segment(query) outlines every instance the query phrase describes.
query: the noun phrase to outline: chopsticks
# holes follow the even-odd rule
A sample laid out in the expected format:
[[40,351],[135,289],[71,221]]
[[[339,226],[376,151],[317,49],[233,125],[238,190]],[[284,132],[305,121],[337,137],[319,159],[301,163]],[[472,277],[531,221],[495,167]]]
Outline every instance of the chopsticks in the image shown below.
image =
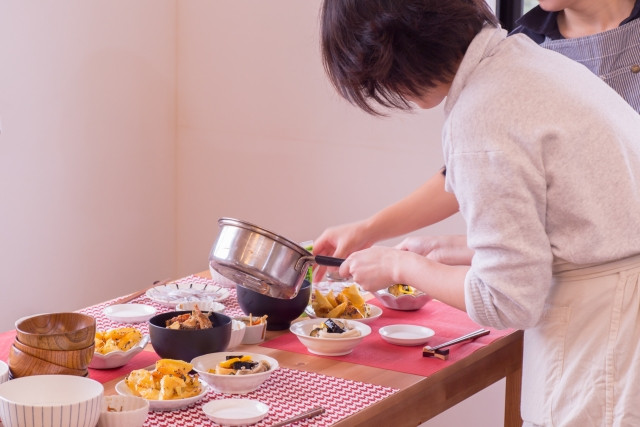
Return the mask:
[[135,292],[129,295],[120,298],[116,300],[109,304],[109,306],[126,303],[131,301],[136,298],[137,298],[147,292],[148,290],[158,286],[162,286],[167,284],[171,281],[169,279],[165,279],[160,281],[157,280],[153,282],[152,286],[146,288]]
[[279,427],[295,422],[305,419],[313,417],[321,414],[325,412],[324,408],[320,406],[317,406],[305,412],[280,422],[271,425],[271,427]]
[[481,329],[444,343],[433,347],[429,346],[425,346],[423,349],[423,357],[433,357],[438,358],[443,360],[447,360],[449,356],[449,350],[443,348],[465,341],[472,340],[481,336],[487,335],[491,332],[485,329]]

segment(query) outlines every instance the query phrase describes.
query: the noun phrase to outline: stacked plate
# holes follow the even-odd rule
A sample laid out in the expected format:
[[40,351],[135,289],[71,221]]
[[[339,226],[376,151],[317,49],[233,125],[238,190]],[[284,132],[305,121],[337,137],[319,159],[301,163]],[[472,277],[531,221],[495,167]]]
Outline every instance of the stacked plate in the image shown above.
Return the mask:
[[10,350],[9,359],[9,368],[11,376],[15,378],[37,375],[58,374],[65,375],[88,376],[88,366],[94,354],[96,323],[94,318],[85,314],[69,312],[70,313],[53,313],[43,314],[22,318],[16,322],[16,338]]

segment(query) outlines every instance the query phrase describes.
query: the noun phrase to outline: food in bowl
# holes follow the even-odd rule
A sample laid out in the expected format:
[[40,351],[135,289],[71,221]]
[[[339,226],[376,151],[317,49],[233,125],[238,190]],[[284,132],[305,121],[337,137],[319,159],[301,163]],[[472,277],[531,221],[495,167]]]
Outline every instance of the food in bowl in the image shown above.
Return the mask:
[[408,311],[417,310],[421,308],[432,299],[429,295],[411,286],[404,284],[396,284],[375,292],[374,295],[385,307],[402,311]]
[[156,315],[149,320],[149,332],[153,349],[162,358],[189,361],[198,356],[209,353],[224,351],[228,346],[231,335],[231,318],[221,313],[211,311],[207,316],[214,327],[205,329],[171,329],[166,327],[166,321],[178,315],[191,312],[180,312],[173,311]]
[[129,389],[134,395],[149,400],[166,400],[181,399],[196,396],[202,391],[198,374],[192,375],[189,373],[193,368],[193,364],[179,360],[165,359],[161,359],[156,362],[154,370],[150,371],[146,369],[142,369],[134,370],[125,377],[125,383]]
[[403,284],[396,284],[389,287],[388,288],[388,292],[393,295],[397,297],[401,295],[412,295],[416,293],[416,289],[413,287],[409,285]]
[[97,427],[141,427],[147,419],[150,405],[148,401],[138,396],[129,396],[112,395],[104,397],[101,414],[98,422]]
[[358,285],[354,283],[335,295],[332,290],[325,295],[317,289],[314,291],[312,299],[312,307],[317,317],[328,318],[361,319],[371,316],[371,308],[365,301],[358,288]]
[[360,321],[348,320],[342,321],[349,327],[357,330],[361,333],[357,336],[351,336],[338,339],[331,337],[311,336],[311,331],[318,326],[318,319],[312,319],[299,320],[291,325],[290,330],[307,349],[311,353],[326,356],[341,356],[351,353],[371,332],[371,328],[366,324]]
[[116,328],[103,331],[97,331],[95,337],[95,352],[103,355],[115,351],[128,351],[138,344],[143,338],[141,331],[139,329],[131,327],[124,327],[120,328]]
[[[263,354],[247,352],[220,352],[200,356],[192,360],[194,370],[199,374],[201,379],[211,386],[216,392],[231,394],[246,394],[259,388],[279,367],[277,360]],[[250,357],[252,362],[265,363],[269,365],[269,369],[261,372],[255,372],[249,375],[229,375],[212,373],[210,370],[215,370],[220,363],[226,361],[228,357],[236,357],[239,355],[246,357]]]
[[357,337],[361,335],[360,331],[352,325],[348,324],[345,322],[335,319],[328,319],[320,325],[314,325],[314,328],[309,332],[311,337],[329,338],[336,339],[342,339],[352,337]]
[[252,355],[246,354],[248,355],[231,355],[225,356],[225,360],[218,363],[213,369],[209,369],[207,372],[220,375],[246,375],[259,373],[268,371],[271,367],[268,361],[263,359],[258,361],[252,360]]
[[251,313],[247,316],[241,317],[236,318],[241,321],[247,326],[255,326],[265,324],[267,321],[268,315],[264,315],[259,317],[254,317]]
[[202,313],[196,304],[191,313],[186,313],[178,315],[166,320],[166,326],[170,329],[186,329],[191,330],[208,329],[214,327],[208,316]]

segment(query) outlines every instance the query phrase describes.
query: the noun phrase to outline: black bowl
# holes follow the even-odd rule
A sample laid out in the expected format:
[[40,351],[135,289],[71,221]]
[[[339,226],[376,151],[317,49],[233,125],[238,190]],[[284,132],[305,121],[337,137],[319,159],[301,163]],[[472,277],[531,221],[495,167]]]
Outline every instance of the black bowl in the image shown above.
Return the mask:
[[175,359],[189,362],[195,357],[210,353],[220,352],[226,350],[230,340],[232,325],[232,319],[224,314],[213,312],[208,315],[214,328],[195,330],[178,330],[166,328],[166,321],[179,314],[191,313],[191,311],[171,311],[154,316],[148,321],[151,344],[156,353],[162,358]]
[[310,301],[312,287],[310,282],[305,279],[298,294],[292,299],[284,299],[276,298],[264,295],[236,284],[236,288],[238,304],[245,314],[255,316],[267,315],[267,330],[281,330],[288,329],[292,321],[300,316],[305,310]]

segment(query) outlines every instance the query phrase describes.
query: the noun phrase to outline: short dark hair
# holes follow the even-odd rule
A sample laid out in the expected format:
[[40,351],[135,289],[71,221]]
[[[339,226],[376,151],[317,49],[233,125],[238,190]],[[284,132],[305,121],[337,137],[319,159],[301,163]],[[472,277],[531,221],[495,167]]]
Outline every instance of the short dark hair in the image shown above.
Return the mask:
[[484,0],[324,0],[321,10],[321,45],[324,66],[330,80],[341,96],[370,114],[383,115],[374,105],[386,108],[412,109],[406,96],[419,97],[439,83],[448,83],[453,79],[458,65],[471,41],[487,23],[498,26],[498,20]]

